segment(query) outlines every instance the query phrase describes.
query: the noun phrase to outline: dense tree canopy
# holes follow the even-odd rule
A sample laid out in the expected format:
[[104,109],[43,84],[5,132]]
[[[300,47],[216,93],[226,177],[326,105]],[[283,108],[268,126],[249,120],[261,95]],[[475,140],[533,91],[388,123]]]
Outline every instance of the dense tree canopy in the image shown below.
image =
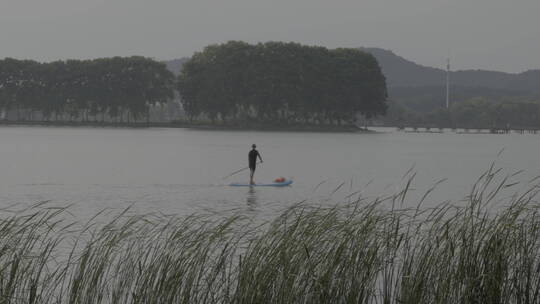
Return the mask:
[[540,127],[540,103],[530,102],[518,102],[514,101],[494,102],[484,98],[475,98],[465,102],[458,104],[451,108],[451,115],[452,119],[456,125],[468,127],[474,127],[478,126],[503,128],[507,126],[510,127]]
[[355,49],[341,49],[331,50],[321,47],[304,46],[294,43],[271,42],[262,44],[252,45],[242,42],[232,41],[224,44],[208,46],[201,52],[195,54],[184,66],[179,79],[179,89],[185,111],[193,119],[204,115],[213,121],[220,120],[248,121],[253,120],[261,122],[338,124],[355,121],[356,113],[371,117],[385,113],[387,93],[385,79],[375,58],[371,55]]
[[142,57],[132,57],[126,58],[116,57],[111,58],[81,61],[77,60],[61,61],[49,63],[39,63],[32,61],[22,61],[8,58],[0,61],[0,108],[4,113],[17,108],[17,113],[25,112],[25,116],[19,113],[17,119],[32,119],[32,113],[39,112],[44,120],[76,120],[88,121],[91,117],[95,120],[108,118],[123,121],[124,117],[128,120],[148,117],[149,106],[159,103],[165,102],[174,96],[174,75],[166,69],[164,64]]
[[[321,47],[304,46],[293,43],[272,42],[254,45],[232,41],[224,44],[208,46],[185,63],[178,79],[178,86],[184,110],[191,119],[202,118],[219,121],[282,123],[340,124],[353,122],[359,114],[369,117],[385,114],[387,93],[385,79],[375,58],[371,55],[355,49],[339,49],[331,50]],[[10,59],[0,60],[0,112],[3,119],[15,116],[15,120],[122,121],[138,120],[149,117],[149,109],[153,105],[166,102],[174,96],[175,78],[164,64],[142,57],[116,57],[91,60],[74,60],[40,63],[34,61]]]

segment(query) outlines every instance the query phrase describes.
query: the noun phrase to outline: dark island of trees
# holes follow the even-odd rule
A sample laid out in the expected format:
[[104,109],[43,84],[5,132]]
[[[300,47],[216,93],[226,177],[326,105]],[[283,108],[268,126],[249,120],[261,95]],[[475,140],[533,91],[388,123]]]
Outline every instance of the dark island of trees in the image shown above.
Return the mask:
[[182,96],[184,108],[190,119],[205,117],[214,122],[289,124],[340,125],[353,123],[358,114],[371,117],[385,113],[387,93],[385,79],[375,58],[371,55],[356,49],[339,49],[331,50],[321,47],[304,46],[299,44],[274,42],[254,45],[234,41],[223,44],[208,46],[201,52],[197,53],[185,64],[179,78],[179,90]]
[[355,49],[339,49],[331,50],[321,47],[304,46],[294,43],[271,42],[254,45],[233,41],[219,45],[212,45],[197,53],[183,65],[181,74],[177,77],[166,68],[165,64],[143,57],[119,57],[89,60],[72,60],[43,63],[27,60],[5,59],[0,61],[0,112],[2,121],[27,122],[122,123],[149,122],[152,108],[164,104],[175,98],[185,114],[174,119],[180,124],[206,124],[244,126],[308,125],[329,126],[351,125],[359,114],[372,117],[386,113],[386,81],[375,58],[371,55]]

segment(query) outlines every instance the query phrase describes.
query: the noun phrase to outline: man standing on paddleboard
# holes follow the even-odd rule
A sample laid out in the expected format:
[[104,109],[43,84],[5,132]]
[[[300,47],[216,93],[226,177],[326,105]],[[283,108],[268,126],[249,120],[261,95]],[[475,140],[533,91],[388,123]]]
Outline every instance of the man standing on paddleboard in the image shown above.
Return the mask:
[[254,144],[252,145],[252,149],[249,153],[249,159],[250,179],[250,184],[253,185],[255,184],[253,179],[256,168],[257,160],[257,156],[260,160],[262,164],[263,162],[262,157],[256,149],[256,145]]

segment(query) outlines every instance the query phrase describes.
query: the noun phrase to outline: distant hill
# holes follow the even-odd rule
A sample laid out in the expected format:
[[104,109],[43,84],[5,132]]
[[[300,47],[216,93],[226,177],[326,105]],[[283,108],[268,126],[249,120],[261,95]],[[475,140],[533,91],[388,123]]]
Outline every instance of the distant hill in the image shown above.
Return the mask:
[[531,90],[536,93],[540,93],[540,70],[530,70],[523,73],[517,75],[509,82],[509,86],[514,89],[525,90]]
[[439,69],[423,66],[403,58],[395,54],[391,51],[377,48],[360,48],[364,51],[372,54],[377,59],[382,70],[386,77],[388,87],[408,87],[441,85],[441,84],[445,83],[446,75],[444,71]]
[[[361,48],[361,50],[368,52],[375,56],[379,63],[387,79],[387,84],[389,88],[396,87],[444,86],[446,79],[446,70],[423,66],[403,58],[395,54],[391,51],[378,48]],[[451,72],[451,79],[452,85],[467,87],[480,87],[489,89],[519,91],[530,93],[540,93],[540,70],[532,70],[518,74],[481,70],[465,70],[459,71]]]

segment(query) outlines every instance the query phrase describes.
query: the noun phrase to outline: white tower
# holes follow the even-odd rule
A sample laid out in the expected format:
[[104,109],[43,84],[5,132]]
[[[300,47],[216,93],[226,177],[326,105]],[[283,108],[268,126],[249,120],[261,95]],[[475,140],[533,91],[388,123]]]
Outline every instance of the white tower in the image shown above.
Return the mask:
[[446,107],[448,110],[450,103],[450,58],[448,58],[447,61],[447,69],[446,86]]

